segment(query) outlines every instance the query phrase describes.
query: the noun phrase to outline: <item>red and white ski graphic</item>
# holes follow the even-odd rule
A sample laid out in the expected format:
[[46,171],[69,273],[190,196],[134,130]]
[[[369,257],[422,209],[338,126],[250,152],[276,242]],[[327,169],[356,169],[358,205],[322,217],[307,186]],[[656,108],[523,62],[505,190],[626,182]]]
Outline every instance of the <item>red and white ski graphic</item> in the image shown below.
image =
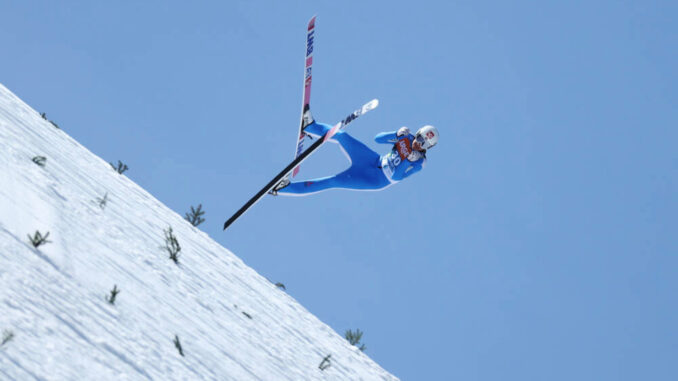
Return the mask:
[[[295,153],[295,159],[303,152],[303,146],[305,134],[303,133],[303,129],[308,125],[312,123],[313,119],[310,112],[310,101],[312,77],[313,51],[313,47],[315,28],[315,24],[316,16],[313,16],[310,20],[307,27],[306,47],[304,81],[302,111],[297,143]],[[292,172],[291,177],[296,176],[299,171],[299,165]]]

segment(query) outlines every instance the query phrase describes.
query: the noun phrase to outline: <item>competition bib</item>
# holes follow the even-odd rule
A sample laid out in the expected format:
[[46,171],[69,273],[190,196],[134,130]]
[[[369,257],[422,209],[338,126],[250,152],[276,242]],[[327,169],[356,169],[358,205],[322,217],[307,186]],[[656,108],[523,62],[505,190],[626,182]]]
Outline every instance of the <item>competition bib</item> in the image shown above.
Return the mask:
[[399,155],[401,160],[405,160],[412,152],[411,143],[409,139],[410,138],[404,138],[400,140],[395,144],[395,147]]
[[382,158],[382,162],[381,164],[383,172],[390,181],[395,182],[392,178],[396,168],[412,153],[411,143],[408,138],[403,138],[394,144],[394,149]]

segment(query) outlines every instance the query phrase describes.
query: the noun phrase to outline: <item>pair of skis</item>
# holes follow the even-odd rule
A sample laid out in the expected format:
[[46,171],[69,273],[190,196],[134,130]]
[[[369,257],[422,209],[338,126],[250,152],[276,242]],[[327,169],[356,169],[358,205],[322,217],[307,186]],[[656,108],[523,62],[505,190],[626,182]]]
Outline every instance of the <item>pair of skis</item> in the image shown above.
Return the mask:
[[345,127],[354,120],[365,113],[377,107],[379,103],[377,99],[372,100],[350,114],[340,122],[333,126],[322,138],[318,139],[304,151],[303,147],[304,139],[306,135],[304,131],[305,127],[313,123],[313,118],[310,112],[310,97],[312,78],[313,50],[313,46],[315,31],[315,21],[316,17],[314,15],[308,23],[306,43],[306,51],[302,112],[298,138],[295,153],[295,158],[281,171],[249,200],[231,217],[224,223],[224,231],[236,220],[255,204],[265,195],[273,189],[282,181],[290,177],[294,177],[299,171],[299,165],[325,142],[334,136],[336,132]]

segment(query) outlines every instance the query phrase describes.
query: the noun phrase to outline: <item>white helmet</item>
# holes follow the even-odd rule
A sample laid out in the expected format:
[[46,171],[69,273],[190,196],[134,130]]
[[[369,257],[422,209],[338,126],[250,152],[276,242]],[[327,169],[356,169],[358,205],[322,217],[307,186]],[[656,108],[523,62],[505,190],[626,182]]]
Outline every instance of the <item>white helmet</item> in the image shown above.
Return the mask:
[[438,141],[439,135],[438,131],[435,127],[430,125],[426,125],[419,129],[416,133],[415,137],[423,149],[428,149],[434,146]]

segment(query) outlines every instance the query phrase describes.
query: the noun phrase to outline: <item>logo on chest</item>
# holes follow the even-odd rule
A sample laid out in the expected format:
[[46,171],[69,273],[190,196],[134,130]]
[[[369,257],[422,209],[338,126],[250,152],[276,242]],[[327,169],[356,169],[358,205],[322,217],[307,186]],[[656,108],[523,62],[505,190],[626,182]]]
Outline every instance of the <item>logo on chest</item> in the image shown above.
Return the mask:
[[412,152],[411,143],[408,137],[400,140],[396,143],[395,147],[399,155],[401,160],[405,160]]

